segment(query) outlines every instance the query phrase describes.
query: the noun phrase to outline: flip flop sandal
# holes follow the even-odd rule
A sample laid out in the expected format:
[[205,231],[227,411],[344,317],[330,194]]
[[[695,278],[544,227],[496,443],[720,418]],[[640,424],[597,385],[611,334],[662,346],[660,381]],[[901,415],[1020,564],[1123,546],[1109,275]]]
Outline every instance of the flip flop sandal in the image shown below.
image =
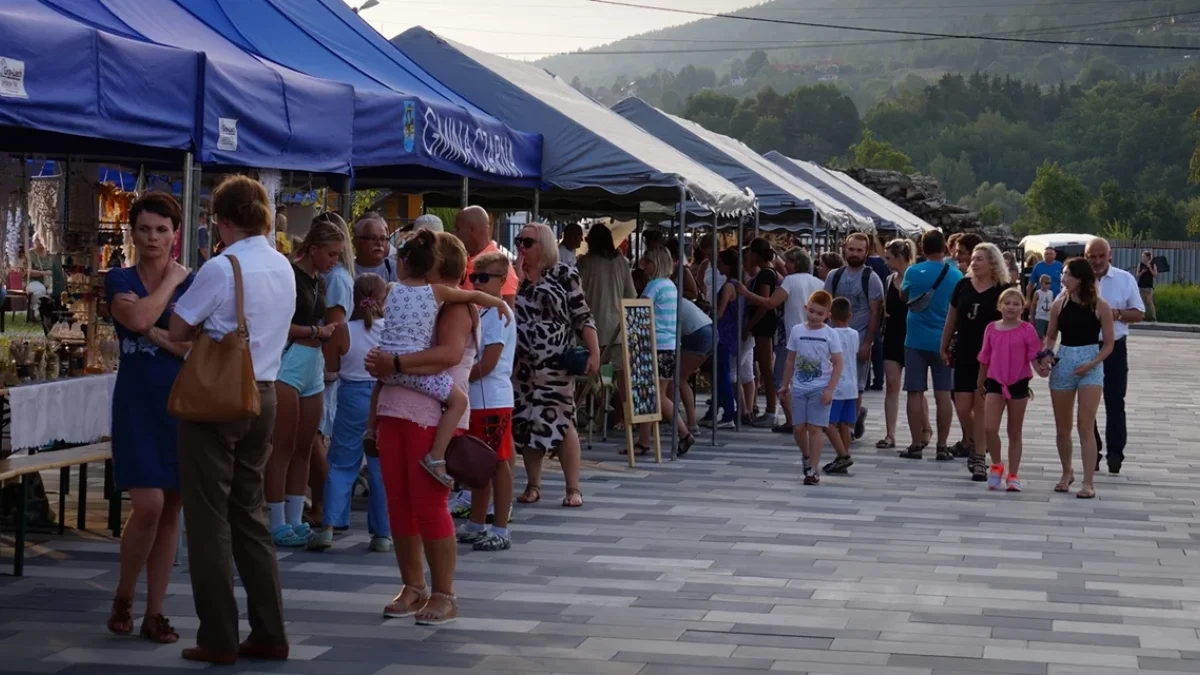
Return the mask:
[[1061,481],[1057,483],[1054,487],[1054,492],[1059,493],[1065,493],[1069,492],[1070,485],[1074,483],[1074,478],[1073,476],[1066,481]]
[[894,449],[896,446],[894,439],[885,438],[878,441],[875,445],[876,448],[881,449]]
[[533,504],[539,502],[541,497],[540,487],[531,485],[526,487],[522,494],[517,497],[516,501],[521,504]]
[[1094,487],[1084,486],[1076,493],[1076,497],[1080,499],[1092,499],[1096,497]]
[[[442,626],[453,622],[457,619],[458,613],[458,609],[455,597],[440,593],[433,593],[423,608],[416,613],[417,617],[415,620],[416,625],[423,626]],[[436,597],[443,599],[448,603],[449,607],[448,611],[442,612],[437,612],[430,609],[430,606]],[[425,615],[423,619],[421,615]]]
[[[650,452],[650,448],[648,446],[644,446],[640,444],[635,444],[634,447],[635,456],[641,457]],[[618,451],[620,456],[624,456],[628,455],[628,448],[622,448]]]
[[443,460],[434,460],[431,455],[426,455],[421,461],[422,468],[441,484],[449,489],[453,489],[455,484],[453,478],[445,473],[438,473],[437,469],[440,467],[444,470],[447,463]]
[[[577,489],[568,488],[562,502],[562,507],[567,508],[578,508],[584,505],[583,504],[582,493]],[[573,504],[572,502],[572,497],[579,497],[579,504]]]

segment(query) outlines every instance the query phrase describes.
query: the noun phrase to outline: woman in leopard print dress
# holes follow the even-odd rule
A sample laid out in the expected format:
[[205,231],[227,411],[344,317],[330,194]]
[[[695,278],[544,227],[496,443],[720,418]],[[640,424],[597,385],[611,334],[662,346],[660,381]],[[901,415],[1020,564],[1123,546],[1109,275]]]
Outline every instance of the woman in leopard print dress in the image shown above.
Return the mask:
[[513,436],[515,444],[522,455],[529,483],[517,502],[530,503],[539,501],[542,463],[546,453],[557,453],[563,467],[566,491],[562,506],[579,507],[583,502],[579,486],[581,448],[575,425],[574,382],[562,367],[561,355],[574,344],[574,337],[579,336],[588,349],[587,374],[597,374],[599,366],[599,346],[594,323],[583,293],[577,268],[558,262],[558,246],[552,231],[543,223],[525,225],[516,240],[519,252],[517,268],[521,283],[516,300],[518,335],[514,380]]

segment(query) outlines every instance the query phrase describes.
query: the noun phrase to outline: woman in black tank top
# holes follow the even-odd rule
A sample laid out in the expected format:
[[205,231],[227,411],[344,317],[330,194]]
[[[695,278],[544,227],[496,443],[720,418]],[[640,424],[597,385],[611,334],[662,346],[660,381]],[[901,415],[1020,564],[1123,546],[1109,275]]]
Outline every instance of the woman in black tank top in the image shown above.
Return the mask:
[[[1082,258],[1075,258],[1067,261],[1062,274],[1062,284],[1067,293],[1053,303],[1044,347],[1053,352],[1061,331],[1062,340],[1054,359],[1048,356],[1039,361],[1039,372],[1044,375],[1054,361],[1049,384],[1057,431],[1056,437],[1062,470],[1062,477],[1054,489],[1058,492],[1068,492],[1074,477],[1072,462],[1072,431],[1078,427],[1084,472],[1083,485],[1077,494],[1079,498],[1089,499],[1095,496],[1093,477],[1098,451],[1097,441],[1093,431],[1098,407],[1103,395],[1103,361],[1112,352],[1114,341],[1112,310],[1099,293],[1094,273],[1088,262]],[[1077,424],[1072,424],[1077,400],[1078,398]]]
[[[912,242],[906,239],[895,239],[886,245],[884,255],[887,264],[892,273],[886,279],[883,330],[883,356],[885,387],[885,414],[886,436],[875,444],[881,450],[895,448],[895,435],[901,390],[905,351],[904,343],[906,338],[908,306],[900,290],[906,271],[913,261],[914,249]],[[926,427],[922,432],[926,444],[932,435],[932,430]],[[927,408],[923,416],[928,427],[929,414]],[[923,397],[921,405],[926,405]]]

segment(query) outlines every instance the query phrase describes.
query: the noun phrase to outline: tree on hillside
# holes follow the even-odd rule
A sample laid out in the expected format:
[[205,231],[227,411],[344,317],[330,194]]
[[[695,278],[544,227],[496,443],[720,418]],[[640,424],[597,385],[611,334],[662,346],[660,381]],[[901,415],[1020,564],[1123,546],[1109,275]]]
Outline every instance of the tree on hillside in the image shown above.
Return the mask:
[[929,174],[938,179],[939,184],[950,200],[956,201],[975,190],[978,186],[978,182],[967,153],[963,151],[960,155],[958,160],[952,160],[940,154],[931,161],[928,168]]
[[850,148],[854,164],[859,167],[897,171],[910,174],[915,171],[909,156],[898,150],[890,143],[875,139],[870,129],[864,129],[862,140]]
[[973,193],[963,197],[959,203],[981,214],[989,207],[993,207],[1001,213],[1001,221],[1010,224],[1015,223],[1024,211],[1024,195],[1017,191],[1009,189],[1005,183],[993,183],[985,181],[978,186]]
[[756,50],[745,60],[744,71],[745,78],[753,78],[769,66],[769,60],[765,52],[761,50]]
[[[786,96],[788,109],[786,126],[790,136],[808,135],[822,140],[838,150],[847,147],[860,137],[862,127],[857,107],[851,99],[831,84],[796,88]],[[813,159],[823,162],[828,156]],[[806,144],[813,147],[811,142]]]
[[751,148],[760,153],[764,153],[784,147],[784,126],[782,121],[777,118],[768,116],[759,119],[752,132],[746,142]]
[[1097,223],[1130,223],[1138,207],[1136,196],[1121,187],[1120,183],[1114,180],[1108,180],[1100,186],[1099,193],[1091,206],[1091,216],[1093,221]]
[[1086,188],[1078,178],[1066,172],[1056,163],[1047,162],[1038,168],[1035,179],[1025,197],[1026,213],[1020,224],[1030,233],[1065,232],[1090,232],[1093,228],[1089,210],[1090,196]]

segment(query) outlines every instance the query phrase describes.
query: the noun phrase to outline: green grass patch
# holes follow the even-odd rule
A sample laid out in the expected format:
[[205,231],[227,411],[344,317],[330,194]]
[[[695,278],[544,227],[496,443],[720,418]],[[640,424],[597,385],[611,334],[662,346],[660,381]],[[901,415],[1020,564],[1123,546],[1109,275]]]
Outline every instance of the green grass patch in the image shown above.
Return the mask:
[[1157,311],[1157,320],[1161,322],[1200,325],[1200,285],[1184,284],[1168,284],[1155,287],[1154,301]]

